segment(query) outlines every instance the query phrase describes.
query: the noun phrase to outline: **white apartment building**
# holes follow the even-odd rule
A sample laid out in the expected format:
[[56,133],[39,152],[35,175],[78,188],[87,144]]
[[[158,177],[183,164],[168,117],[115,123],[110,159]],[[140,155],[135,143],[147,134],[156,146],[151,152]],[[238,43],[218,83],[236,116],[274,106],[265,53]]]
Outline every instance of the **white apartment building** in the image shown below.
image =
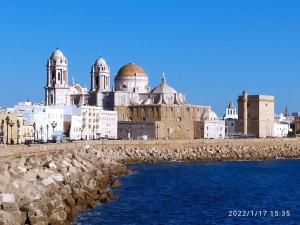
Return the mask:
[[90,106],[81,106],[82,125],[83,131],[83,135],[84,139],[98,139],[103,138],[116,139],[117,137],[117,126],[118,120],[116,111],[107,111],[102,109],[102,107]]
[[88,140],[104,138],[115,139],[117,138],[117,111],[107,111],[102,109],[102,107],[91,106],[85,105],[81,106],[65,105],[57,105],[55,106],[51,106],[63,110],[64,114],[64,133],[68,136],[73,140],[78,140],[83,139]]
[[55,108],[51,106],[46,106],[42,104],[35,104],[28,102],[20,102],[13,108],[8,109],[8,111],[12,111],[21,115],[25,118],[23,119],[36,127],[33,127],[35,135],[35,139],[44,141],[51,140],[54,132],[59,133],[57,132],[63,133],[64,129],[63,128],[64,117],[63,119],[63,110],[61,109]]

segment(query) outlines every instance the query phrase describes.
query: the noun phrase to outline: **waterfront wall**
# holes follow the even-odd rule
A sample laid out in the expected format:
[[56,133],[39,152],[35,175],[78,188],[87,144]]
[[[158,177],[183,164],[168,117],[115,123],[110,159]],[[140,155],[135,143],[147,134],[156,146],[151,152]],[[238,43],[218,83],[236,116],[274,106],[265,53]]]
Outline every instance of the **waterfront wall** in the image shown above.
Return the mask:
[[116,198],[109,187],[116,187],[120,185],[119,176],[130,173],[130,169],[125,167],[125,163],[158,162],[176,160],[180,161],[219,160],[263,160],[281,158],[298,158],[300,154],[300,139],[254,139],[252,140],[211,140],[171,141],[167,140],[163,141],[95,141],[60,144],[21,146],[8,146],[0,148],[0,225],[21,224],[42,225],[53,224],[66,224],[75,219],[75,213],[95,206],[97,202],[105,202]]

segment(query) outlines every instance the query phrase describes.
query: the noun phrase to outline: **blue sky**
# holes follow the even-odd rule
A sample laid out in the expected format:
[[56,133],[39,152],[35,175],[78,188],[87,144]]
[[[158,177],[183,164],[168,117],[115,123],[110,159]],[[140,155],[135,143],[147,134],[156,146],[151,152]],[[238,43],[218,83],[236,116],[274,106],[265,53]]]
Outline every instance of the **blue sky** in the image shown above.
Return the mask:
[[300,95],[300,1],[256,0],[240,1],[226,0],[164,1],[160,0],[142,1],[136,0],[54,1],[43,0],[13,1],[1,1],[0,25],[1,29],[0,36],[0,106],[13,106],[17,101],[27,99],[37,102],[43,101],[46,75],[46,62],[53,50],[58,46],[69,60],[69,81],[73,77],[83,85],[90,85],[90,68],[98,56],[103,55],[111,68],[111,82],[120,67],[129,62],[134,62],[142,66],[149,75],[152,88],[160,82],[161,73],[165,72],[168,83],[177,90],[185,93],[190,103],[204,105],[211,105],[217,113],[222,114],[226,105],[245,89],[250,94],[263,94],[274,95],[276,100],[275,107],[276,111],[282,111],[287,104],[291,111],[300,111],[299,99]]

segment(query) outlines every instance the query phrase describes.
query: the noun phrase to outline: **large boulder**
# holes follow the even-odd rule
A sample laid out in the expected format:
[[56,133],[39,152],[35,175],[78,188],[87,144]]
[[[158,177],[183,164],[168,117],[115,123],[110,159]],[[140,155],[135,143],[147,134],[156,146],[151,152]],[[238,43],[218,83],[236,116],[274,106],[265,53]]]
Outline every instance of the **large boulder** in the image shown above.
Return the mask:
[[0,225],[16,225],[16,222],[13,214],[9,212],[6,212],[2,210],[0,210]]

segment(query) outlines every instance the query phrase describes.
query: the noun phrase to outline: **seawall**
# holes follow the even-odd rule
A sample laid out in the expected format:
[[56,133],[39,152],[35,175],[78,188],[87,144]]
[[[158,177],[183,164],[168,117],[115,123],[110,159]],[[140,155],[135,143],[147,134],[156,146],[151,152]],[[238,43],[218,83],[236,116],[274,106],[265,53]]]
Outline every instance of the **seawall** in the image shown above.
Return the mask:
[[181,140],[175,141],[171,140],[157,141],[87,141],[72,143],[24,146],[26,145],[0,147],[0,224],[40,224],[67,224],[76,218],[74,213],[93,207],[99,202],[105,202],[116,198],[109,187],[118,187],[120,183],[118,177],[132,172],[124,164],[129,163],[158,162],[173,160],[186,161],[240,160],[269,160],[279,158],[300,158],[300,139],[254,139],[240,140]]

